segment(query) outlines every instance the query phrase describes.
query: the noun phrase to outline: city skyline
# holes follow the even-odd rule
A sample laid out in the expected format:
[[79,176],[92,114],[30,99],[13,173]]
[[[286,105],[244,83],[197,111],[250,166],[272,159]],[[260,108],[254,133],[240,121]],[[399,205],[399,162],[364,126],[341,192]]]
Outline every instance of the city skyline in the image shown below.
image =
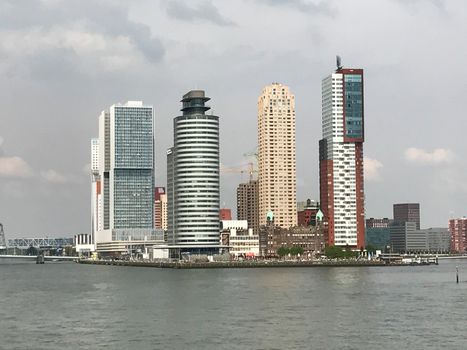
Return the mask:
[[[466,91],[466,84],[455,77],[464,74],[462,60],[466,50],[450,37],[465,31],[466,4],[461,2],[429,2],[388,0],[375,5],[368,1],[357,1],[352,5],[339,3],[297,2],[286,3],[263,1],[233,5],[214,1],[140,3],[136,6],[101,2],[89,19],[91,27],[72,27],[88,15],[71,2],[66,12],[59,2],[46,4],[31,2],[29,9],[15,4],[0,16],[3,60],[0,64],[0,82],[5,93],[0,97],[4,109],[0,121],[0,221],[4,224],[7,237],[48,235],[57,236],[89,231],[89,139],[95,136],[95,115],[105,106],[129,100],[142,100],[155,107],[156,137],[156,185],[165,186],[165,151],[170,145],[172,119],[180,94],[196,87],[205,89],[216,102],[215,114],[221,115],[221,162],[227,166],[245,163],[244,154],[256,150],[256,97],[262,87],[275,80],[288,85],[295,94],[297,103],[297,200],[319,199],[317,142],[320,138],[321,101],[320,82],[334,68],[334,56],[341,53],[344,66],[357,66],[365,69],[366,127],[369,136],[365,142],[366,168],[366,217],[390,217],[392,203],[419,202],[423,206],[422,220],[427,227],[447,226],[449,217],[461,217],[466,214],[465,197],[466,150],[462,143],[462,97]],[[239,175],[223,175],[221,201],[226,207],[235,208],[235,189],[242,180]],[[121,21],[123,29],[114,28],[104,19],[110,13]],[[197,29],[203,39],[183,41],[186,31]],[[262,30],[253,20],[254,12],[266,15]],[[282,16],[291,26],[277,28],[274,23]],[[371,11],[389,13],[377,23]],[[345,41],[357,36],[363,45],[350,45]],[[360,25],[348,26],[358,13]],[[29,44],[25,37],[34,42],[27,51],[19,43]],[[287,47],[277,47],[275,42],[287,39]],[[170,33],[162,30],[168,24],[174,29]],[[35,18],[27,17],[35,7]],[[230,39],[214,47],[224,37]],[[396,30],[389,24],[398,21]],[[53,20],[48,13],[57,14]]]

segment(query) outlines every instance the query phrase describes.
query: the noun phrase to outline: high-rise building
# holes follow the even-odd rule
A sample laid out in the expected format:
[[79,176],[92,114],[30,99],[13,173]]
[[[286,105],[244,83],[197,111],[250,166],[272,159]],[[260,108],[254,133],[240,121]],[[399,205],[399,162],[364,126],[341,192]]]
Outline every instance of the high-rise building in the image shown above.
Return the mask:
[[467,249],[467,217],[461,218],[449,219],[449,230],[451,234],[451,251],[454,252],[464,253]]
[[259,234],[259,197],[258,180],[251,180],[246,183],[241,183],[237,188],[237,220],[247,220],[249,228],[252,228],[255,235]]
[[168,236],[171,242],[181,247],[185,246],[187,251],[200,252],[212,252],[219,249],[219,220],[220,198],[219,155],[219,117],[205,112],[211,108],[205,104],[210,98],[205,96],[205,92],[201,90],[193,90],[184,95],[182,101],[182,115],[174,118],[174,146],[167,151],[168,218]]
[[258,174],[259,192],[259,226],[267,225],[267,213],[272,210],[275,220],[275,224],[283,228],[288,228],[297,225],[296,194],[296,166],[295,143],[295,97],[287,86],[278,83],[274,83],[263,88],[262,92],[258,99],[258,156],[259,170]]
[[100,156],[99,147],[99,139],[94,137],[91,141],[91,235],[93,242],[95,237],[95,233],[98,231],[103,230],[102,199],[101,183],[99,171],[99,154]]
[[167,230],[167,195],[164,187],[156,187],[154,194],[154,228],[160,229]]
[[[96,192],[100,194],[99,214],[101,218],[98,229],[96,241],[101,242],[128,240],[149,239],[153,236],[154,206],[154,119],[153,107],[145,105],[140,101],[130,101],[124,104],[114,104],[107,110],[102,112],[99,118],[99,139],[96,144],[92,143],[92,168],[99,180]],[[98,164],[98,171],[95,171],[94,163]]]
[[364,207],[363,149],[364,137],[364,108],[363,69],[341,68],[339,59],[337,70],[322,80],[322,138],[319,143],[320,177],[320,205],[328,222],[327,245],[348,246],[360,249],[365,245],[364,232],[365,228]]
[[232,218],[231,209],[225,208],[221,208],[219,212],[219,220],[222,221],[232,220]]
[[4,224],[0,223],[0,250],[5,250],[7,249],[6,240],[4,232],[3,225]]
[[417,230],[420,230],[420,207],[419,203],[403,203],[399,204],[393,204],[393,212],[394,222],[397,223],[412,222],[416,223]]

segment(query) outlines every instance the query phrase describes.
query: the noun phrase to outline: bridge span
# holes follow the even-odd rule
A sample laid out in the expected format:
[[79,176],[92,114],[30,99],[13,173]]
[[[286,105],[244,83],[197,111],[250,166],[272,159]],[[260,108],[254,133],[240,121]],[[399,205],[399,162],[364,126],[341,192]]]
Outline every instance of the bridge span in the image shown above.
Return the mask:
[[[44,260],[51,261],[76,261],[80,258],[79,257],[71,256],[43,256]],[[1,255],[0,253],[0,259],[12,259],[33,260],[37,260],[38,256],[32,255]]]

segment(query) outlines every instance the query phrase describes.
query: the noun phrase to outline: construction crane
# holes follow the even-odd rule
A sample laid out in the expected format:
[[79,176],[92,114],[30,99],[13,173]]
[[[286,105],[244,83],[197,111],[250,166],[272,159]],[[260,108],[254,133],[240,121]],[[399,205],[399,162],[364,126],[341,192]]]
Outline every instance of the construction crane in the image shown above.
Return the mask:
[[221,174],[232,173],[242,173],[240,174],[248,173],[250,182],[253,181],[253,174],[258,172],[254,169],[254,165],[253,162],[248,162],[250,163],[239,165],[240,166],[229,167],[225,167],[221,166],[220,170]]

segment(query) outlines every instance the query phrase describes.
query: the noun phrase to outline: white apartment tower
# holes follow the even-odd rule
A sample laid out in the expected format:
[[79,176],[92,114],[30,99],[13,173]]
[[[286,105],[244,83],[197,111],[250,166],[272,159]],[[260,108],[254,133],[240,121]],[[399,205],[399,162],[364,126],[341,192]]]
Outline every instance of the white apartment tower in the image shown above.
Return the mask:
[[259,190],[259,226],[266,225],[268,212],[273,211],[275,224],[286,229],[297,225],[296,196],[296,166],[295,143],[295,97],[287,86],[278,83],[274,83],[265,87],[258,99],[258,156],[259,170],[258,174]]
[[346,246],[360,249],[365,246],[364,231],[364,224],[363,153],[364,131],[363,98],[363,70],[342,68],[338,59],[338,70],[322,80],[322,139],[319,143],[320,181],[320,202],[321,208],[328,222],[327,245]]
[[101,182],[99,172],[99,139],[94,137],[91,141],[91,221],[92,225],[91,232],[91,236],[94,243],[94,236],[96,232],[103,229],[102,202],[101,186]]

